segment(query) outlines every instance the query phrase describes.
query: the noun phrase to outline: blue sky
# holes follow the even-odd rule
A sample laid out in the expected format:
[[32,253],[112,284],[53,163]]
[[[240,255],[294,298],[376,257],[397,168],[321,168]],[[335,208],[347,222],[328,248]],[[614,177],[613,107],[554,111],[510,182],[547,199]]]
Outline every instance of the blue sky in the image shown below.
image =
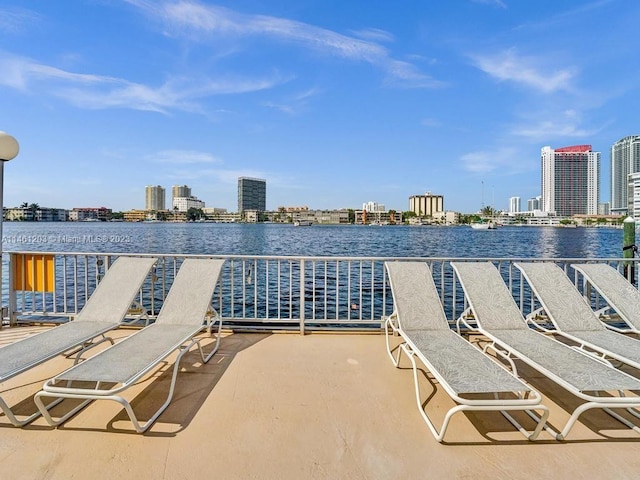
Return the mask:
[[104,206],[118,210],[144,207],[144,185],[186,185],[209,206],[237,210],[237,177],[248,176],[267,179],[267,209],[304,204],[312,208],[356,208],[371,200],[397,210],[408,209],[408,196],[428,192],[444,195],[446,210],[475,212],[483,203],[506,209],[511,195],[526,199],[540,194],[540,147],[590,144],[601,153],[601,201],[609,201],[610,144],[625,136],[639,134],[640,90],[640,3],[623,0],[570,1],[566,0],[404,0],[397,2],[314,0],[227,1],[155,0],[99,0],[31,1],[0,1],[0,129],[19,139],[21,154],[5,166],[4,202],[7,207],[26,202],[61,208]]

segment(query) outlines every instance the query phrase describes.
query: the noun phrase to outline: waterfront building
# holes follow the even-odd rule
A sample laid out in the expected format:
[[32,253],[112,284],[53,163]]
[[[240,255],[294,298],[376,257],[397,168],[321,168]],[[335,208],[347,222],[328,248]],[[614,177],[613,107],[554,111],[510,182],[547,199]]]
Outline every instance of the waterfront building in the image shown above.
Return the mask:
[[123,217],[126,222],[135,222],[142,221],[144,220],[147,213],[147,211],[145,210],[131,209],[133,210],[125,211],[123,213]]
[[65,209],[42,207],[35,208],[31,206],[26,207],[7,208],[3,210],[7,221],[30,221],[53,222],[67,221],[69,215],[69,211]]
[[246,177],[238,177],[238,212],[241,214],[249,210],[254,210],[258,212],[264,212],[266,209],[266,180]]
[[69,221],[106,221],[111,220],[112,210],[105,207],[74,207],[69,213]]
[[400,212],[389,211],[383,212],[380,211],[376,212],[368,212],[364,210],[355,210],[355,224],[373,224],[377,225],[396,224],[402,224],[402,213]]
[[158,211],[133,209],[128,211],[123,212],[124,220],[127,222],[158,221],[165,221],[169,219],[171,214],[174,221],[179,220],[186,221],[186,216],[183,214],[174,214],[165,210]]
[[436,216],[436,213],[444,211],[444,197],[441,195],[434,195],[428,192],[423,195],[413,195],[409,197],[409,211],[413,212],[418,216]]
[[521,198],[517,196],[513,197],[510,197],[509,202],[509,213],[519,213],[521,209]]
[[629,210],[629,201],[628,188],[629,182],[628,175],[640,172],[640,135],[625,137],[613,144],[610,151],[611,167],[611,213],[616,214],[625,215]]
[[555,213],[560,216],[571,216],[577,214],[597,214],[599,199],[599,180],[600,152],[593,152],[591,145],[578,145],[555,149],[545,145],[541,150],[542,184],[542,201],[540,207],[544,212]]
[[173,197],[172,203],[172,207],[174,211],[183,212],[187,212],[190,208],[203,209],[206,203],[192,196],[188,196],[186,197]]
[[276,209],[280,212],[285,213],[296,212],[309,211],[309,210],[308,206],[280,206]]
[[166,206],[165,201],[165,190],[162,186],[159,185],[155,186],[146,186],[146,193],[145,210],[152,210],[156,211],[165,210]]
[[628,200],[627,209],[625,213],[631,216],[636,220],[640,220],[640,172],[636,172],[628,175],[628,181],[627,190]]

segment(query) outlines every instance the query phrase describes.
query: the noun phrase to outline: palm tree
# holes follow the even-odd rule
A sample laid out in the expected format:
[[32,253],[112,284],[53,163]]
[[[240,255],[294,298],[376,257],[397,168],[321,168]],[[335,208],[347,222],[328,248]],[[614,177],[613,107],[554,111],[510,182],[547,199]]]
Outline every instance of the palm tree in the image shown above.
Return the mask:
[[39,204],[37,203],[32,203],[27,207],[29,212],[30,212],[32,221],[37,221],[37,213],[40,208]]

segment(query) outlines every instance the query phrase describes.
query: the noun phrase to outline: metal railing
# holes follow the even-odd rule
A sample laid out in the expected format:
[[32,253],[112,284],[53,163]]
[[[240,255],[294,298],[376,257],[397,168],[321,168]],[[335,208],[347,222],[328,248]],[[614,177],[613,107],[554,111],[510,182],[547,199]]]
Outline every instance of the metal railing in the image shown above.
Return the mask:
[[[569,264],[579,262],[607,262],[629,275],[636,268],[636,260],[610,258],[604,259],[457,258],[302,257],[272,256],[213,256],[227,260],[214,296],[214,307],[222,315],[226,328],[284,330],[304,332],[308,330],[380,330],[382,318],[393,312],[393,299],[384,265],[384,261],[426,261],[431,268],[447,317],[452,323],[467,308],[461,288],[455,281],[450,261],[490,261],[499,267],[505,281],[525,315],[537,307],[528,287],[512,264],[517,261],[552,261],[562,266],[582,292],[582,283]],[[13,252],[4,256],[2,291],[3,321],[12,325],[22,321],[33,323],[72,319],[81,309],[108,268],[120,254]],[[153,318],[157,315],[183,259],[189,257],[207,257],[200,255],[137,255],[158,257],[158,261],[140,291],[138,300]],[[594,292],[589,292],[593,308],[599,308],[603,302]]]

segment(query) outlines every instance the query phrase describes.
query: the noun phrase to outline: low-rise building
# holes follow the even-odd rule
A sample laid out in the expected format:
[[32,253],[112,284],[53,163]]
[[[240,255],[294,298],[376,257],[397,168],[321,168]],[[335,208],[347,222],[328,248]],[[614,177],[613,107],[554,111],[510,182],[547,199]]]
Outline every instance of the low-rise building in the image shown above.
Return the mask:
[[193,196],[186,197],[173,197],[173,202],[172,209],[182,212],[187,212],[190,208],[194,208],[201,209],[205,208],[205,202],[204,202]]
[[123,212],[124,220],[128,222],[140,222],[146,220],[149,213],[149,211],[145,210],[141,210],[134,209],[127,211]]
[[9,221],[33,221],[54,222],[65,221],[68,219],[69,211],[65,209],[42,207],[34,208],[28,207],[5,208],[5,218]]
[[85,207],[81,208],[75,207],[69,213],[69,221],[106,221],[111,220],[112,210],[105,207]]
[[384,212],[368,212],[364,210],[355,210],[355,224],[376,224],[380,225],[395,224],[402,224],[402,213],[391,210]]

